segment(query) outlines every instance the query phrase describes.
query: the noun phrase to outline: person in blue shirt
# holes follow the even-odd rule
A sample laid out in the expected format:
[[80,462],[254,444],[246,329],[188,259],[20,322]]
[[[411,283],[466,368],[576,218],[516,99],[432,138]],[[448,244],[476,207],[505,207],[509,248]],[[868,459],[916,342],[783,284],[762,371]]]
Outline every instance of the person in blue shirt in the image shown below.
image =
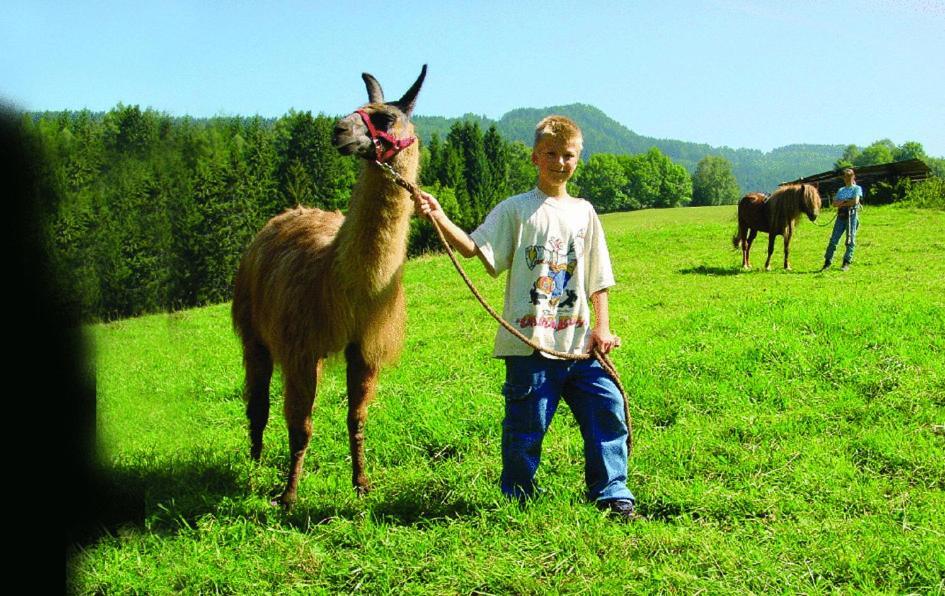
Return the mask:
[[843,172],[845,186],[837,191],[832,203],[838,210],[833,230],[825,253],[823,270],[830,268],[835,250],[840,239],[846,231],[847,234],[846,246],[841,270],[845,271],[849,269],[853,259],[856,235],[858,228],[858,214],[863,196],[862,188],[855,183],[855,172],[848,167]]

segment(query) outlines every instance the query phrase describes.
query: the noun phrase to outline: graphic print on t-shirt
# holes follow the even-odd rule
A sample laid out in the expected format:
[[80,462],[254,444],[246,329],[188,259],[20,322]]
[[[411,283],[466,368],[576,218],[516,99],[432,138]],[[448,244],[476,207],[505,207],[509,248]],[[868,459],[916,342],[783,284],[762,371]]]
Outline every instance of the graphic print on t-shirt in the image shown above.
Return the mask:
[[[576,293],[567,288],[568,283],[573,275],[577,265],[577,257],[573,240],[569,241],[565,250],[564,241],[556,238],[550,238],[546,246],[534,245],[525,247],[526,264],[532,272],[539,266],[539,274],[530,291],[530,300],[532,304],[537,305],[546,300],[551,307],[567,308],[574,304]],[[562,302],[562,295],[568,295]]]
[[[576,292],[568,287],[576,269],[579,257],[573,238],[565,244],[564,240],[552,237],[545,245],[531,245],[524,248],[526,265],[530,271],[536,272],[537,276],[530,289],[528,302],[538,308],[540,315],[531,314],[520,317],[517,322],[521,328],[541,326],[556,331],[570,327],[580,327],[584,325],[584,320],[566,315],[558,316],[560,310],[568,311],[572,310],[578,297]],[[581,230],[576,237],[583,239],[585,230]]]

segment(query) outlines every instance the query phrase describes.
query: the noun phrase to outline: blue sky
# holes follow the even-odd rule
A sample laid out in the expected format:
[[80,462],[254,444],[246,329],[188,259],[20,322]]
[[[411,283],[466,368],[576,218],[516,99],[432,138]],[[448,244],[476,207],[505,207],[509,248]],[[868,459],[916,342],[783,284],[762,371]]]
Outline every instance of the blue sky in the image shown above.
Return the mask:
[[429,63],[429,75],[416,107],[419,114],[453,116],[471,112],[495,118],[516,107],[541,107],[577,102],[592,104],[641,135],[765,150],[792,143],[867,144],[880,138],[920,141],[931,155],[945,156],[945,0],[796,0],[792,1],[704,0],[645,2],[559,1],[402,2],[53,2],[5,0],[0,7],[0,97],[23,109],[109,109],[121,102],[181,115],[282,115],[290,109],[346,114],[367,99],[359,73],[372,72],[393,98],[413,82],[422,63]]

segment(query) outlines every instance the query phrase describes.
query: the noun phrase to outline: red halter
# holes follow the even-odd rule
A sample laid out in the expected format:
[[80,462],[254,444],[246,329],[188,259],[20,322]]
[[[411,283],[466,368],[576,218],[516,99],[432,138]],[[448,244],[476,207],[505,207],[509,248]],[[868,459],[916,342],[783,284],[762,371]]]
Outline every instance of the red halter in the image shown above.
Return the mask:
[[[413,143],[417,139],[414,137],[396,138],[384,131],[380,131],[375,128],[366,111],[361,108],[355,111],[362,119],[368,130],[371,139],[375,147],[377,161],[381,163],[385,163],[400,151]],[[382,140],[389,144],[390,148],[384,149],[380,141]]]

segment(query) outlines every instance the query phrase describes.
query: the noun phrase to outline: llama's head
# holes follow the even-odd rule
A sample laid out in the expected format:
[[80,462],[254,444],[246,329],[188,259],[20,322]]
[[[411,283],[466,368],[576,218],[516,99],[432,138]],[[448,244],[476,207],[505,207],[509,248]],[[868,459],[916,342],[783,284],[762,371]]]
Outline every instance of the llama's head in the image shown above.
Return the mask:
[[369,73],[363,73],[362,77],[366,85],[369,103],[353,113],[341,119],[336,123],[332,138],[333,145],[343,155],[356,155],[365,159],[384,161],[390,159],[402,149],[415,141],[414,130],[410,117],[414,108],[417,96],[426,74],[427,66],[423,65],[420,75],[415,82],[400,99],[392,102],[385,102],[382,88],[378,81]]

